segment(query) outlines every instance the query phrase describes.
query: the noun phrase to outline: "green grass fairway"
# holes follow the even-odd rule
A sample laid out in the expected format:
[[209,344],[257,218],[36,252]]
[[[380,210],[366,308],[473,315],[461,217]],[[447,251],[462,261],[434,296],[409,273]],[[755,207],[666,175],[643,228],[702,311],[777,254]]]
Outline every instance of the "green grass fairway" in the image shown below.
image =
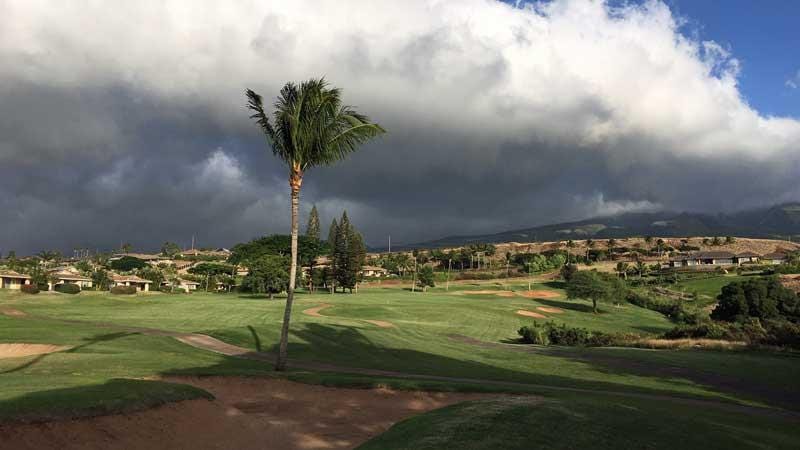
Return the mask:
[[[540,312],[549,320],[604,331],[659,334],[674,325],[660,314],[630,305],[603,305],[601,314],[592,314],[589,302],[566,301],[558,283],[538,284],[533,289],[552,292],[549,299],[524,297],[527,284],[480,283],[451,285],[450,292],[438,287],[426,293],[412,293],[400,286],[367,287],[354,294],[300,294],[296,299],[290,343],[291,359],[327,363],[342,368],[378,369],[397,373],[377,378],[337,369],[339,373],[297,372],[289,374],[292,379],[332,385],[357,386],[388,384],[399,388],[538,393],[580,416],[592,403],[572,403],[576,388],[594,396],[598,392],[648,395],[631,401],[654,414],[671,414],[672,398],[690,398],[800,410],[800,359],[793,353],[716,352],[689,350],[672,351],[623,348],[545,348],[515,344],[517,329],[535,319],[516,314],[517,310]],[[146,407],[165,402],[207,395],[198,389],[157,381],[163,374],[272,375],[270,364],[227,357],[187,346],[167,336],[142,334],[129,327],[209,334],[229,343],[261,351],[275,350],[285,301],[235,294],[218,294],[114,296],[102,293],[24,295],[0,290],[0,310],[27,312],[27,317],[0,316],[0,343],[41,343],[74,346],[72,350],[40,356],[0,359],[0,419],[29,419],[98,414]],[[555,413],[536,412],[529,420],[556,420]],[[328,304],[316,317],[302,311]],[[724,424],[736,424],[735,417],[719,413]],[[368,320],[388,321],[391,327],[381,327]],[[675,403],[675,415],[689,410]],[[541,311],[540,307],[561,309],[560,313]],[[501,296],[486,291],[515,291]]]
[[743,280],[748,278],[747,276],[731,275],[724,275],[710,278],[683,281],[669,287],[671,289],[687,293],[691,293],[696,292],[700,297],[698,306],[705,306],[716,302],[716,297],[720,294],[723,287],[730,283]]

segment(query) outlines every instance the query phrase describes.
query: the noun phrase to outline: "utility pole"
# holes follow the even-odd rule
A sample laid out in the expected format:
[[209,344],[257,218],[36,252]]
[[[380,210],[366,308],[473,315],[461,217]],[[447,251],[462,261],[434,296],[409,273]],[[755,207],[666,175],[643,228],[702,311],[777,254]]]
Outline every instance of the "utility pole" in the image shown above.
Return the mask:
[[417,261],[415,256],[414,259],[414,270],[412,274],[412,286],[411,291],[414,292],[415,292],[415,285],[417,266]]
[[446,291],[449,291],[449,285],[450,273],[452,265],[452,259],[448,259],[448,266],[446,282]]
[[528,281],[528,291],[531,291],[531,285],[532,273],[531,268],[532,266],[529,261],[528,268],[528,272],[529,276]]
[[391,254],[391,237],[389,234],[388,239],[388,253]]

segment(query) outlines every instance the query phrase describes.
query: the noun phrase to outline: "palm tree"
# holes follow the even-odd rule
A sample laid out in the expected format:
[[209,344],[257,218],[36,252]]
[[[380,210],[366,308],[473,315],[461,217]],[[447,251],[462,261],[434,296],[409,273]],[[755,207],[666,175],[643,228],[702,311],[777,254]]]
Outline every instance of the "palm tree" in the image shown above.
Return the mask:
[[385,132],[379,125],[371,122],[368,117],[357,112],[354,108],[341,104],[341,90],[329,87],[324,79],[311,79],[300,84],[288,83],[282,88],[275,104],[271,119],[264,110],[262,97],[250,89],[246,91],[249,109],[253,112],[252,117],[265,135],[274,155],[286,163],[289,169],[289,183],[291,190],[291,259],[289,284],[276,366],[276,370],[286,369],[289,324],[297,272],[299,195],[304,173],[311,168],[322,165],[330,165],[344,158],[369,140]]

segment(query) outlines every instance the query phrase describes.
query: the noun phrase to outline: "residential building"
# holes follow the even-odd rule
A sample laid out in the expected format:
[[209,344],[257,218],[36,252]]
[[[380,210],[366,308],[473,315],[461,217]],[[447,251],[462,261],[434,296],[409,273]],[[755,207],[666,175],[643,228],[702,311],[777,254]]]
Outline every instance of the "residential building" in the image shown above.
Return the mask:
[[19,290],[23,285],[31,285],[31,277],[27,275],[21,274],[14,271],[6,270],[4,271],[0,271],[0,288]]
[[152,281],[144,279],[134,275],[122,275],[112,274],[111,277],[112,282],[110,287],[123,286],[132,286],[136,287],[137,291],[149,292]]

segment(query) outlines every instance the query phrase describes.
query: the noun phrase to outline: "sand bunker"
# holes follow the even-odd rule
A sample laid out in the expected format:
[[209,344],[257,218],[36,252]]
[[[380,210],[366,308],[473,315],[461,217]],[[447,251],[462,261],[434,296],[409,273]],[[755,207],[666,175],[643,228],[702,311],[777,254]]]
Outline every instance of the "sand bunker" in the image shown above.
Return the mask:
[[52,353],[70,348],[67,346],[60,346],[44,344],[9,343],[0,344],[0,359],[5,358],[13,358],[22,357]]
[[545,299],[556,298],[560,297],[560,294],[556,292],[547,290],[534,290],[530,291],[524,291],[518,292],[518,295],[528,298],[541,298]]
[[543,312],[549,313],[560,314],[564,312],[562,309],[553,307],[537,307],[536,309]]
[[16,309],[4,309],[0,311],[3,315],[5,315],[11,317],[25,317],[28,315],[24,312]]
[[543,319],[547,317],[537,312],[536,312],[525,310],[518,310],[517,309],[516,314],[523,316]]
[[514,297],[515,295],[513,291],[505,290],[477,290],[473,291],[463,291],[463,294],[468,295],[494,295],[504,297]]
[[391,323],[386,321],[376,320],[366,320],[364,321],[382,328],[392,328],[395,326]]
[[307,309],[302,311],[303,313],[304,314],[315,317],[325,317],[320,314],[320,311],[324,309],[333,306],[329,304],[324,304],[319,306],[312,308]]
[[414,415],[462,401],[497,396],[483,394],[410,392],[382,389],[340,389],[296,383],[279,379],[224,377],[205,377],[201,378],[172,378],[164,380],[196,386],[213,394],[214,400],[194,400],[177,403],[135,413],[38,424],[19,424],[1,425],[3,448],[16,449],[98,450],[111,448],[138,449],[250,449],[269,450],[352,449],[386,430],[395,423]]

